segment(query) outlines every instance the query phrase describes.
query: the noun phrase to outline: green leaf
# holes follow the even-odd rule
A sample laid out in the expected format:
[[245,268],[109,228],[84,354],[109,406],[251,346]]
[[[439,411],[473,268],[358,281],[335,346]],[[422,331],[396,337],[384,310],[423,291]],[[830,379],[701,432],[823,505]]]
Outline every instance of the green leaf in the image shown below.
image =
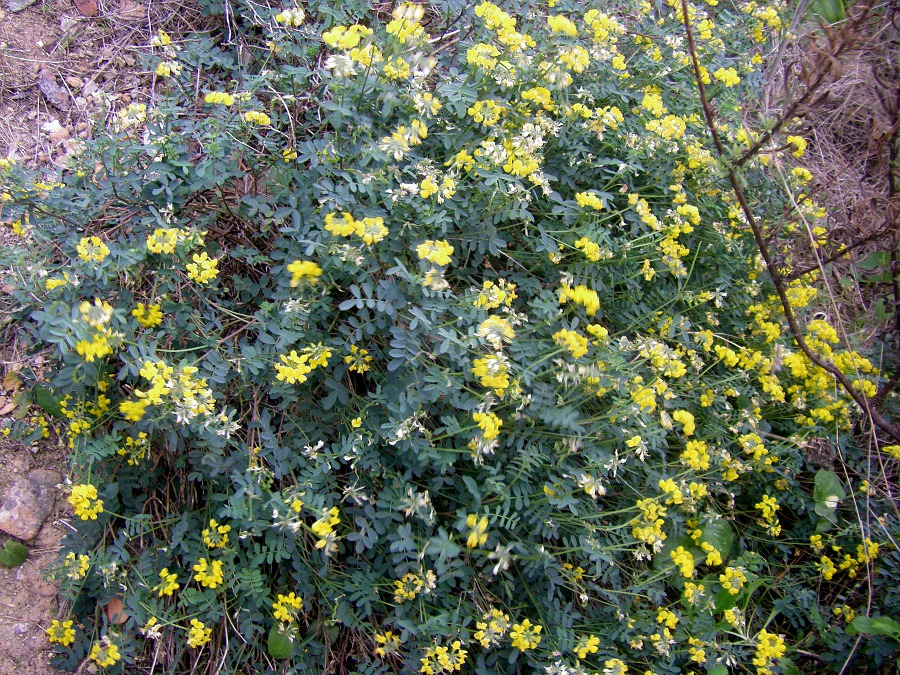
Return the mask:
[[809,9],[809,14],[832,24],[841,21],[845,18],[845,8],[842,0],[813,0]]
[[272,626],[268,636],[267,648],[270,656],[276,659],[285,659],[290,658],[293,653],[294,646],[293,639],[293,634],[282,632],[277,624]]
[[707,670],[708,675],[728,675],[728,670],[726,666],[722,664],[716,664]]
[[0,553],[0,564],[9,567],[17,567],[24,563],[28,556],[28,548],[20,543],[9,540],[5,543],[4,549]]
[[846,494],[842,486],[841,480],[834,471],[820,470],[816,474],[813,495],[813,500],[818,504],[823,503],[830,507],[835,508],[840,500],[846,499]]
[[700,542],[710,543],[721,555],[724,562],[732,548],[734,536],[729,524],[723,520],[718,520],[710,523],[703,527]]
[[47,413],[56,418],[63,418],[64,414],[58,398],[51,393],[51,391],[41,386],[35,386],[33,390],[33,396],[34,402],[38,405]]
[[792,660],[788,658],[782,657],[780,661],[782,675],[800,675],[801,672],[796,664]]
[[852,623],[853,627],[860,633],[868,635],[883,636],[889,636],[900,640],[900,623],[888,617],[882,617],[874,618],[863,616],[859,616],[854,619]]

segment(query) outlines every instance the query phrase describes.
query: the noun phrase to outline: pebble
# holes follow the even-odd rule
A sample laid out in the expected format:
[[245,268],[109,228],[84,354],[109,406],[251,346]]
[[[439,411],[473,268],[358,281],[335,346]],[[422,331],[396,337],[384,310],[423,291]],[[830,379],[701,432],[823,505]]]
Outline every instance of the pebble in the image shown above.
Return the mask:
[[7,0],[7,5],[11,12],[15,13],[20,11],[34,4],[38,0]]
[[64,78],[68,85],[74,89],[81,89],[84,83],[82,79],[76,76],[68,76]]

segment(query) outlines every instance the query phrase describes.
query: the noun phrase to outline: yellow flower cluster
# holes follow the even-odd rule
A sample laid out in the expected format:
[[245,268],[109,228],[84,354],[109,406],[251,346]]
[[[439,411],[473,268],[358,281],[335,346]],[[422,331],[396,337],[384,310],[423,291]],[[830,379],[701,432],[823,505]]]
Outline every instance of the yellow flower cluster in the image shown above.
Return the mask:
[[679,569],[684,578],[689,579],[693,577],[695,568],[693,554],[682,546],[679,546],[670,552],[670,556],[672,560]]
[[224,548],[228,544],[229,538],[228,534],[232,529],[230,525],[220,525],[215,519],[211,519],[208,526],[201,533],[204,544],[210,549]]
[[196,283],[203,285],[207,284],[218,276],[218,260],[209,258],[207,253],[204,251],[199,254],[192,254],[192,262],[187,264],[186,268],[189,278]]
[[632,527],[632,535],[635,539],[648,545],[656,552],[662,547],[662,542],[667,538],[662,528],[665,523],[666,508],[660,504],[656,498],[645,498],[637,501],[636,506],[641,512],[640,516],[629,523]]
[[75,638],[75,631],[73,627],[73,620],[65,620],[62,622],[54,619],[45,631],[49,642],[59,644],[64,647],[73,643]]
[[220,92],[216,91],[214,92],[210,92],[205,95],[204,100],[207,103],[217,105],[232,106],[235,102],[234,96],[225,92]]
[[600,639],[594,635],[589,636],[580,636],[574,648],[574,653],[582,660],[586,658],[588,654],[593,654],[599,652]]
[[444,240],[428,240],[417,246],[416,251],[419,258],[440,266],[450,265],[451,260],[450,256],[454,253],[454,247]]
[[741,80],[735,68],[731,67],[726,68],[722,67],[717,70],[713,73],[713,77],[724,84],[728,88],[735,86],[740,83]]
[[132,316],[136,318],[140,325],[145,328],[153,328],[161,324],[163,317],[160,304],[151,304],[146,306],[139,302],[131,312]]
[[360,41],[372,35],[373,31],[370,28],[357,24],[348,27],[338,25],[322,34],[322,38],[326,45],[333,49],[351,50],[357,47],[360,43]]
[[287,265],[287,270],[291,275],[291,287],[297,287],[302,283],[306,283],[311,285],[315,284],[323,272],[319,265],[310,261],[306,261],[296,260]]
[[106,244],[96,236],[90,236],[81,238],[76,246],[76,250],[80,259],[87,262],[93,262],[100,263],[109,255],[110,251]]
[[472,549],[484,545],[488,537],[487,530],[489,525],[489,521],[487,517],[483,516],[479,519],[477,514],[468,514],[466,521],[466,525],[469,529],[466,543],[466,547]]
[[595,192],[591,191],[589,192],[580,192],[575,195],[577,204],[583,208],[592,208],[596,210],[602,210],[604,207],[602,200]]
[[548,17],[548,25],[552,32],[562,34],[573,37],[577,37],[578,33],[576,25],[564,15],[554,15]]
[[73,508],[76,516],[83,520],[96,520],[99,513],[103,513],[103,501],[98,498],[98,493],[96,487],[91,484],[78,484],[73,486],[70,494],[67,499],[69,503]]
[[103,668],[115,665],[121,659],[121,655],[116,645],[110,641],[108,637],[104,637],[99,643],[94,643],[88,656],[88,659],[93,661]]
[[725,572],[718,577],[723,589],[728,591],[732,595],[737,595],[747,581],[747,577],[740,568],[726,567]]
[[159,574],[161,581],[154,589],[157,593],[159,597],[167,596],[168,597],[172,596],[174,592],[180,588],[180,585],[177,581],[177,573],[170,573],[168,568],[163,568]]
[[774,661],[783,657],[786,651],[786,646],[782,637],[776,634],[770,633],[763,628],[757,636],[757,645],[755,655],[752,662],[756,669],[757,675],[772,675],[773,672],[770,667]]
[[412,573],[406,573],[401,580],[395,581],[394,598],[395,603],[399,604],[407,600],[414,600],[422,590],[425,584],[424,580],[419,575]]
[[585,355],[588,351],[588,339],[583,335],[577,331],[566,329],[561,329],[552,335],[554,341],[560,346],[564,348],[576,359]]
[[564,304],[568,301],[584,306],[587,316],[595,316],[600,307],[599,297],[595,291],[586,287],[585,285],[580,284],[573,288],[564,283],[559,292],[559,303]]
[[400,636],[389,630],[383,633],[376,633],[374,637],[377,646],[375,650],[376,655],[383,658],[399,653],[401,648],[402,642]]
[[192,648],[198,648],[203,646],[209,642],[211,638],[212,629],[205,626],[205,624],[197,619],[191,619],[187,645]]
[[777,536],[781,533],[781,526],[777,517],[776,513],[780,507],[777,503],[776,499],[770,495],[764,495],[759,503],[755,503],[755,508],[760,511],[760,525],[766,528],[770,535]]
[[482,431],[482,435],[485,439],[490,440],[497,438],[500,429],[503,423],[501,419],[492,412],[483,413],[481,412],[474,412],[472,417]]
[[296,596],[294,591],[286,595],[278,593],[276,601],[272,605],[275,620],[285,623],[293,623],[296,619],[297,612],[302,609],[303,603],[302,598]]
[[193,566],[196,581],[203,586],[207,588],[214,589],[224,583],[223,562],[217,560],[211,561],[206,558],[200,558],[197,563]]
[[541,641],[541,637],[542,625],[532,625],[529,619],[525,618],[521,623],[514,624],[509,632],[513,647],[523,651],[536,648]]
[[276,379],[291,384],[304,383],[307,379],[307,375],[318,367],[327,367],[328,361],[332,354],[330,349],[319,343],[305,347],[299,355],[295,349],[288,354],[279,356],[281,363],[275,365]]
[[310,530],[319,538],[316,544],[316,549],[325,549],[326,555],[331,553],[336,546],[337,536],[334,527],[340,524],[339,508],[335,506],[326,511],[321,517],[311,525]]
[[247,123],[259,126],[267,126],[271,124],[271,119],[265,112],[251,110],[243,113],[242,117]]
[[366,349],[361,349],[355,344],[350,347],[351,353],[343,358],[346,364],[350,364],[348,370],[362,374],[371,369],[370,363],[372,362],[373,358]]
[[477,631],[473,634],[473,638],[477,641],[486,649],[498,645],[505,636],[510,627],[510,616],[497,609],[492,609],[484,614],[482,621],[476,622]]
[[434,675],[438,673],[450,673],[460,671],[466,661],[468,652],[462,648],[462,642],[457,640],[450,643],[449,647],[437,645],[425,649],[419,671],[425,675]]

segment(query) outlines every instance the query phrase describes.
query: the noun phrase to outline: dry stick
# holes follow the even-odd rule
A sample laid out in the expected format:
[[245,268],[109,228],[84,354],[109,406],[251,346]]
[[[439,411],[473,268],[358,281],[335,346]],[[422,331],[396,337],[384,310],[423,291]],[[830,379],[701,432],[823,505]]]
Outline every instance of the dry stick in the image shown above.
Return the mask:
[[[791,333],[798,346],[813,363],[834,376],[862,410],[865,411],[871,421],[894,439],[900,442],[900,430],[883,417],[876,409],[869,405],[869,400],[856,389],[839,369],[816,354],[807,344],[794,314],[786,293],[784,279],[774,263],[759,226],[747,202],[736,176],[736,166],[730,166],[728,170],[728,177],[743,212],[751,228],[758,248],[762,256],[778,296]],[[724,157],[725,151],[717,131],[713,114],[700,74],[699,64],[691,27],[687,0],[681,0],[683,18],[697,86],[708,127],[719,155]]]

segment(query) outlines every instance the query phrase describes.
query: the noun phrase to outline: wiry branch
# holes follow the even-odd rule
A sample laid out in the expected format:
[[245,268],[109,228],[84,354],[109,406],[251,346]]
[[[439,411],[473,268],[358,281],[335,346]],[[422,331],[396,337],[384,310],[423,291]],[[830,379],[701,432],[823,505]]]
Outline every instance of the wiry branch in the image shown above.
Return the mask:
[[[882,416],[866,397],[855,388],[843,372],[814,352],[807,343],[787,296],[785,279],[773,261],[761,229],[751,210],[738,180],[736,170],[758,152],[764,142],[762,137],[739,161],[728,168],[728,175],[731,185],[754,236],[759,251],[774,285],[792,336],[800,349],[813,363],[835,377],[847,393],[867,415],[873,423],[900,443],[900,430]],[[718,153],[724,157],[725,151],[716,128],[714,114],[709,102],[700,73],[700,67],[691,27],[687,0],[681,0],[683,19],[697,86],[705,117]],[[791,110],[796,110],[798,106],[791,104],[782,116],[782,125],[786,119],[785,114]],[[771,137],[773,130],[762,136],[767,139]],[[870,8],[864,7],[861,12],[866,15]]]

